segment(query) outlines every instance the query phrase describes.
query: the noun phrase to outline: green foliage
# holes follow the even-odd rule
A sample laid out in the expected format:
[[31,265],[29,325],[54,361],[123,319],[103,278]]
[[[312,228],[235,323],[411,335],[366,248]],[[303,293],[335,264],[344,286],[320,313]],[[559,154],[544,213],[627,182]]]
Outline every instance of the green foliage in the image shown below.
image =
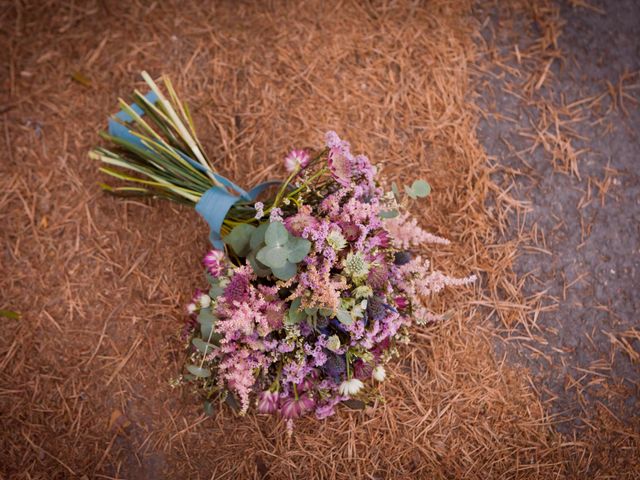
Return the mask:
[[387,219],[389,219],[397,217],[399,214],[398,210],[394,209],[393,210],[385,211],[381,211],[379,216],[382,218]]
[[3,317],[11,319],[20,319],[22,315],[18,312],[13,311],[9,310],[0,310],[0,317]]
[[411,186],[405,186],[405,191],[409,197],[413,199],[422,198],[428,196],[431,190],[430,185],[426,181],[422,180],[415,180]]
[[293,300],[285,318],[284,323],[287,325],[293,325],[299,323],[303,320],[305,316],[304,312],[299,309],[301,304],[301,298],[297,298]]
[[275,277],[281,280],[286,281],[294,277],[297,271],[297,265],[294,263],[286,262],[284,266],[280,268],[272,268],[272,271]]
[[291,237],[288,244],[289,246],[289,253],[287,259],[290,262],[294,263],[298,263],[302,261],[308,254],[311,248],[311,242],[306,239],[295,237]]
[[211,401],[207,400],[206,399],[203,403],[203,407],[204,411],[207,416],[211,417],[215,415],[215,407]]
[[311,241],[293,236],[289,233],[281,222],[262,223],[251,232],[248,245],[249,252],[245,255],[257,276],[266,276],[271,273],[277,278],[285,281],[291,279],[297,272],[297,263],[301,262],[308,254],[311,248]]
[[207,378],[211,376],[211,371],[208,369],[191,364],[186,366],[187,370],[193,375],[200,378]]
[[346,325],[350,325],[353,323],[353,319],[351,314],[346,310],[339,308],[336,313],[336,317],[342,324]]
[[[154,195],[189,203],[197,203],[203,193],[213,186],[224,187],[215,177],[215,171],[208,160],[196,135],[194,126],[187,107],[178,97],[169,79],[164,79],[164,93],[147,73],[143,71],[142,75],[149,88],[157,95],[158,99],[154,104],[138,91],[134,92],[133,99],[143,112],[143,116],[136,113],[124,100],[120,99],[120,106],[133,120],[125,125],[132,135],[140,139],[144,147],[122,138],[112,136],[102,131],[100,136],[112,144],[110,148],[95,148],[90,153],[91,158],[100,161],[109,166],[100,169],[106,174],[134,185],[119,187],[105,186],[108,191],[120,194]],[[192,158],[202,169],[196,168],[184,158]],[[123,173],[126,169],[134,174]]]
[[273,247],[283,246],[287,244],[290,236],[284,225],[280,222],[272,222],[268,227],[265,233],[265,241],[266,245]]
[[248,224],[240,224],[232,229],[230,233],[223,238],[223,242],[230,246],[233,250],[235,254],[241,257],[245,257],[249,251],[250,245],[250,240],[253,233],[257,228]]

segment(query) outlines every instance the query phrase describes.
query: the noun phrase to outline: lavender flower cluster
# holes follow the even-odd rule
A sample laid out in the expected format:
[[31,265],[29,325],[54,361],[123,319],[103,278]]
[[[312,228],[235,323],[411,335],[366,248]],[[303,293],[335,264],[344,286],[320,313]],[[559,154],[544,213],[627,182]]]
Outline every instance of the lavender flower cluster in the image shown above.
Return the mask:
[[411,325],[433,322],[439,318],[427,309],[428,297],[449,285],[464,285],[474,281],[475,276],[459,279],[432,270],[428,260],[415,253],[426,243],[445,244],[449,241],[421,230],[416,221],[399,211],[401,207],[397,188],[386,193],[376,180],[376,169],[365,156],[351,154],[350,145],[333,132],[326,133],[326,148],[313,160],[305,150],[294,150],[284,161],[293,178],[285,196],[266,207],[261,203],[254,206],[255,218],[226,236],[227,252],[211,250],[203,260],[209,285],[207,291],[197,291],[188,307],[189,319],[184,333],[191,346],[184,379],[195,384],[208,401],[234,398],[243,414],[254,404],[258,412],[279,415],[288,421],[313,413],[319,420],[333,415],[338,404],[344,401],[364,405],[377,397],[376,385],[386,379],[385,364],[397,354],[397,344],[407,342]]

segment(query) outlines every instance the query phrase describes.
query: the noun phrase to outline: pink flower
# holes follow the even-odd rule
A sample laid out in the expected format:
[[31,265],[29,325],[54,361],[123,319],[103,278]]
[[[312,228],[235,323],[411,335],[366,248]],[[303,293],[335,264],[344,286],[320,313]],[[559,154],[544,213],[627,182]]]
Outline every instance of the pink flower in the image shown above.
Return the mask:
[[406,298],[402,297],[403,296],[399,296],[395,298],[396,307],[397,306],[399,310],[403,310],[407,308],[409,304],[409,303]]
[[349,186],[354,172],[354,159],[350,151],[350,145],[347,141],[342,141],[335,132],[331,131],[326,133],[325,138],[325,142],[329,149],[328,162],[329,168],[335,180],[343,186]]
[[305,205],[300,209],[298,213],[290,217],[287,217],[284,221],[285,226],[290,233],[297,236],[301,236],[306,227],[310,227],[315,230],[319,224],[318,220],[311,214],[311,208]]
[[287,419],[294,419],[299,417],[308,411],[314,408],[315,402],[313,399],[305,394],[301,394],[297,400],[291,397],[286,398],[282,403],[280,410],[282,416]]
[[306,167],[310,160],[310,156],[306,151],[302,150],[292,150],[287,156],[284,160],[285,168],[287,171],[292,172],[297,168],[302,168]]
[[258,399],[257,408],[260,413],[264,413],[271,414],[276,412],[278,408],[278,404],[279,396],[278,392],[272,392],[267,390],[260,393]]

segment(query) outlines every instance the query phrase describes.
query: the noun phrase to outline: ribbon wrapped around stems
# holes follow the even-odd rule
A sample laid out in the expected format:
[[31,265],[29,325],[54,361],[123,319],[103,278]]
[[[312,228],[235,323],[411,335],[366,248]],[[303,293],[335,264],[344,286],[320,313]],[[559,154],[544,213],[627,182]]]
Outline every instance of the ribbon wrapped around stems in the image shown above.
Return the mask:
[[[213,186],[206,191],[195,205],[195,209],[208,224],[210,228],[210,241],[213,247],[220,250],[224,249],[221,231],[223,223],[230,209],[239,201],[254,202],[260,193],[269,187],[282,183],[278,181],[269,181],[261,183],[246,191],[230,180],[216,173],[212,173],[216,180],[225,187]],[[109,119],[108,126],[109,135],[126,141],[141,149],[149,150],[140,137],[134,135],[125,124],[132,122],[134,118],[122,109],[114,117]],[[203,172],[207,172],[206,168],[201,164],[180,151],[176,150],[179,155],[193,167]],[[151,91],[144,96],[149,103],[155,103],[159,100],[155,92]],[[144,110],[135,103],[131,103],[130,108],[140,116],[144,116]]]

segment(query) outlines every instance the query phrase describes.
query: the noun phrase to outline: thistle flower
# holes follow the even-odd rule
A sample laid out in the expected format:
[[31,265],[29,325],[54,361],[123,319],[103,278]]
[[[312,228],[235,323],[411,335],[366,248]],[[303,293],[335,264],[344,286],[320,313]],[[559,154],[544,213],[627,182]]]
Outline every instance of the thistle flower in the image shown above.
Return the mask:
[[327,235],[326,239],[327,243],[336,251],[339,251],[345,248],[347,244],[345,237],[337,230],[333,230]]
[[339,387],[339,393],[344,396],[352,396],[357,394],[364,386],[363,382],[356,378],[352,378],[341,383]]
[[379,365],[374,368],[374,369],[372,373],[372,377],[377,381],[379,382],[383,382],[385,380],[386,376],[386,372],[384,367],[385,366]]
[[189,303],[186,308],[188,314],[192,314],[196,312],[197,308],[196,304],[194,303]]
[[278,404],[279,396],[278,392],[272,392],[267,390],[260,393],[258,397],[257,404],[257,408],[260,413],[266,413],[271,414],[276,412],[278,408]]
[[362,277],[366,276],[370,269],[370,265],[365,258],[363,253],[358,251],[354,253],[352,252],[348,254],[346,259],[344,263],[344,269],[346,273],[353,277]]
[[285,157],[284,161],[285,169],[289,172],[293,172],[297,168],[302,168],[306,167],[309,162],[310,158],[309,154],[303,150],[293,150]]

